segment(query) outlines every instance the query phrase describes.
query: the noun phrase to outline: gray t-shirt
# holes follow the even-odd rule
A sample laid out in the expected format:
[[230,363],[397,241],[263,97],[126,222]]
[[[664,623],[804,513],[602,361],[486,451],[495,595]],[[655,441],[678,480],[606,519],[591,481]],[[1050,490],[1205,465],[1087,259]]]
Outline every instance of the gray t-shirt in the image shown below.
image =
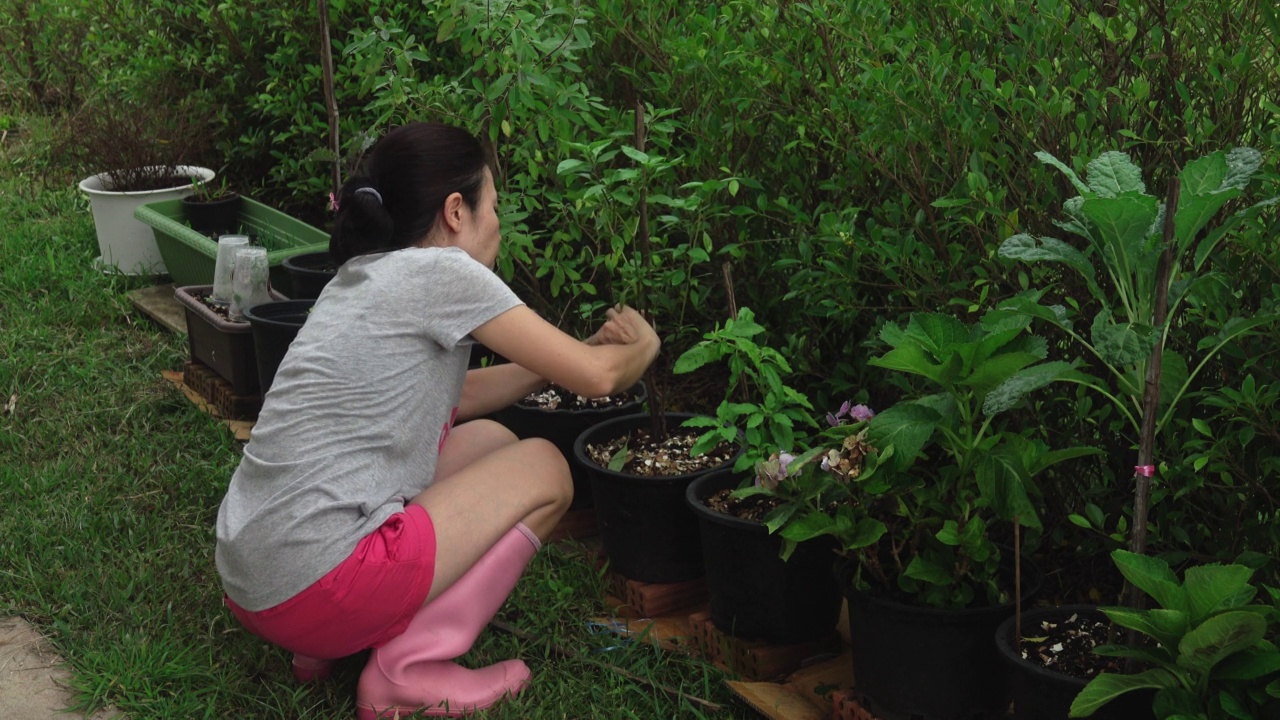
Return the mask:
[[378,527],[433,481],[438,453],[455,419],[475,329],[521,302],[493,272],[457,248],[410,248],[348,260],[324,289],[281,364],[218,513],[216,563],[228,596],[246,610],[257,611],[278,605],[313,584],[349,556],[360,539]]

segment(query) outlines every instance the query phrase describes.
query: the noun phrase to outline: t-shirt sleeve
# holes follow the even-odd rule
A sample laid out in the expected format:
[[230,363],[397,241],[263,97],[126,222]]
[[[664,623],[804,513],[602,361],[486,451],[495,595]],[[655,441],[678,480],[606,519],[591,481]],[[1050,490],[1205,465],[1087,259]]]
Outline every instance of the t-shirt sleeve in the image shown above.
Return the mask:
[[436,299],[424,315],[425,331],[430,338],[444,347],[453,347],[478,327],[510,309],[522,303],[512,290],[492,271],[459,249],[449,248],[439,253],[430,279],[434,287],[431,295]]

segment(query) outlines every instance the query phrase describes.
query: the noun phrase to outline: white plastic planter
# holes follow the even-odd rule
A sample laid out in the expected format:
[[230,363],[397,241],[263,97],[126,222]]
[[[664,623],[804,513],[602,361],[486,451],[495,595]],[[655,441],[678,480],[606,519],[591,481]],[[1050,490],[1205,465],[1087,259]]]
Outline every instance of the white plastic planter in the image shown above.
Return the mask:
[[[89,198],[101,255],[96,264],[104,271],[133,275],[161,274],[167,271],[155,241],[154,234],[151,227],[135,219],[134,210],[142,204],[177,198],[190,194],[193,188],[190,179],[175,187],[148,191],[118,192],[106,189],[107,175],[102,173],[82,180],[78,186]],[[178,166],[178,174],[205,182],[212,181],[215,171],[197,166]]]

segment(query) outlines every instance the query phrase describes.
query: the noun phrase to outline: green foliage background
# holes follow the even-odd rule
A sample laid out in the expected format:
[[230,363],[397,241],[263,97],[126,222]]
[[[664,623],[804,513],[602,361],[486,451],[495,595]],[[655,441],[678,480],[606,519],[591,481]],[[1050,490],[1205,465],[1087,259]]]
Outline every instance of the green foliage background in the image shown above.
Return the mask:
[[[867,365],[879,326],[915,311],[948,311],[968,321],[1021,290],[1045,286],[1092,317],[1089,295],[1076,279],[1049,268],[1026,268],[996,257],[999,242],[1016,233],[1046,234],[1071,187],[1033,157],[1044,150],[1076,169],[1106,149],[1130,153],[1156,195],[1183,164],[1212,150],[1251,145],[1266,158],[1254,198],[1277,194],[1276,151],[1280,144],[1280,17],[1267,0],[993,0],[840,0],[682,3],[672,0],[334,1],[329,3],[344,165],[349,170],[371,138],[390,125],[419,118],[459,122],[490,139],[503,193],[506,244],[499,269],[535,307],[580,332],[601,305],[626,297],[659,317],[672,359],[738,306],[749,306],[791,363],[796,384],[823,409],[855,396],[884,408],[906,390]],[[315,2],[140,0],[0,0],[0,110],[74,118],[131,98],[135,113],[178,101],[209,119],[216,142],[202,159],[260,198],[323,227],[330,165]],[[1274,491],[1280,432],[1277,328],[1233,341],[1192,390],[1191,403],[1165,427],[1152,539],[1172,560],[1280,552]],[[1107,404],[1083,391],[1054,394],[1009,414],[1030,439],[1064,437],[1107,450],[1100,460],[1084,459],[1042,481],[1043,548],[1085,557],[1122,539],[1136,437]],[[1235,315],[1253,315],[1280,299],[1275,213],[1241,228],[1209,261],[1233,281],[1203,290],[1168,335],[1172,347],[1193,349]],[[654,254],[640,259],[634,244],[641,192],[649,203]],[[642,153],[633,140],[637,102],[645,106],[649,134]],[[1073,359],[1067,340],[1042,327],[1053,359]],[[68,168],[49,157],[50,180],[69,182]]]

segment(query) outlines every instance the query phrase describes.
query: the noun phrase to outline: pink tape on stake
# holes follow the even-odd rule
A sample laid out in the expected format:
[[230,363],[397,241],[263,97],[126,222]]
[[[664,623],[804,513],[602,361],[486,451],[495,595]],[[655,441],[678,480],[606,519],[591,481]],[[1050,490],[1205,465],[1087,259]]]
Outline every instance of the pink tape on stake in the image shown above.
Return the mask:
[[1141,465],[1139,466],[1135,466],[1135,474],[1139,476],[1150,478],[1154,476],[1156,469],[1154,465]]

